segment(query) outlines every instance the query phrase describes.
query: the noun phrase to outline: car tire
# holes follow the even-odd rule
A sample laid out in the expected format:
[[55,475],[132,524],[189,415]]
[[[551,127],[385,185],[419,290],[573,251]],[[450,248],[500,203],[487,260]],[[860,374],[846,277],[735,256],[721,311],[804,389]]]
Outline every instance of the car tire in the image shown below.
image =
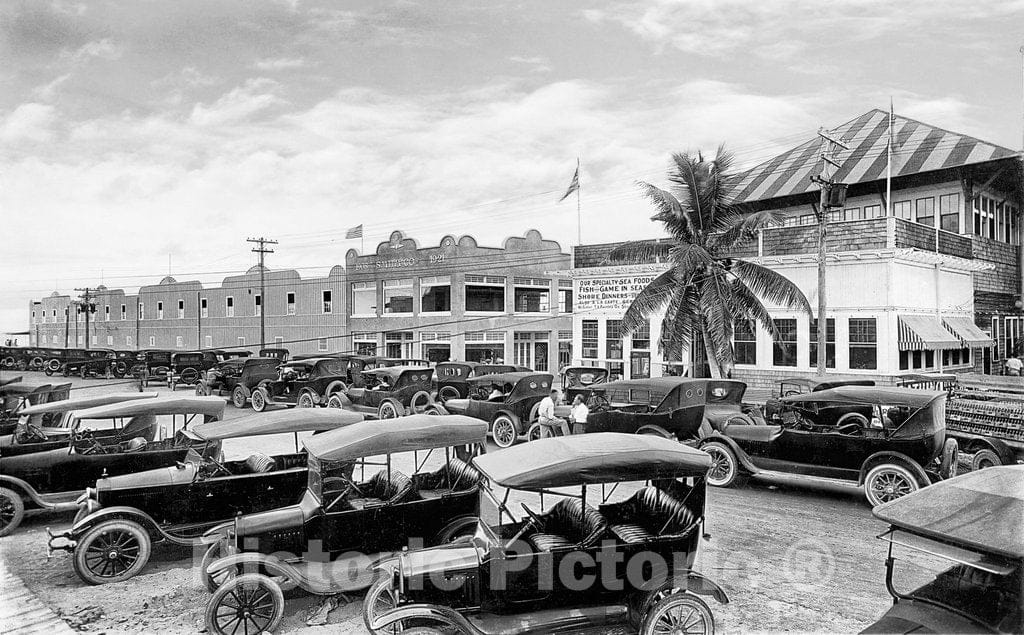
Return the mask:
[[460,395],[459,390],[452,386],[443,386],[438,392],[437,397],[437,401],[442,403],[448,399],[459,398]]
[[414,393],[409,402],[409,409],[411,413],[422,413],[433,401],[428,392],[420,390]]
[[267,399],[265,394],[262,389],[255,389],[251,396],[251,401],[252,409],[257,412],[263,412],[267,406]]
[[424,410],[424,414],[432,416],[442,416],[450,414],[444,406],[439,403],[432,403]]
[[[231,579],[218,588],[210,600],[205,612],[205,623],[207,631],[219,635],[234,635],[243,610],[246,612],[245,632],[250,635],[275,631],[283,616],[284,604],[283,592],[276,582],[266,576],[258,574],[246,574]],[[235,604],[228,604],[224,601],[230,597]]]
[[378,419],[383,420],[396,418],[404,414],[404,409],[400,410],[401,406],[390,399],[380,403],[378,410]]
[[535,441],[543,438],[543,428],[540,423],[533,423],[529,428],[527,432],[526,437],[527,442]]
[[724,443],[716,441],[710,441],[699,448],[711,456],[712,462],[707,474],[707,483],[713,486],[727,488],[737,483],[740,469],[739,462],[733,450]]
[[62,365],[60,361],[56,359],[52,359],[46,364],[46,368],[52,372],[50,374],[59,371]]
[[920,485],[912,472],[904,466],[892,463],[884,463],[873,467],[868,472],[864,482],[864,493],[872,508],[918,490]]
[[0,537],[8,535],[18,527],[24,518],[24,502],[20,494],[12,490],[5,488],[0,488]]
[[195,388],[195,396],[207,396],[206,387],[202,383],[198,383]]
[[362,612],[365,627],[370,634],[382,635],[406,631],[403,623],[399,622],[389,629],[383,630],[374,630],[370,627],[372,620],[381,614],[397,607],[397,598],[395,594],[391,576],[385,575],[383,569],[378,579],[369,589],[363,601]]
[[940,464],[939,475],[943,480],[955,477],[958,473],[959,459],[959,446],[955,439],[949,438],[945,440],[940,458]]
[[244,409],[248,400],[245,390],[242,386],[236,386],[232,393],[232,402],[235,407],[239,409]]
[[214,577],[207,572],[209,566],[227,555],[222,548],[221,541],[218,540],[207,549],[202,558],[200,568],[200,577],[205,588],[212,594],[229,579],[233,576],[232,570],[224,570]]
[[44,368],[44,370],[45,376],[52,376],[54,371],[52,370],[48,367]]
[[308,391],[303,391],[299,396],[296,403],[296,407],[301,408],[312,408],[316,406],[316,404],[312,394]]
[[502,413],[496,416],[491,425],[491,433],[496,445],[501,448],[508,448],[515,444],[518,439],[518,428],[512,418],[508,414]]
[[971,470],[975,471],[991,467],[1002,465],[1002,461],[996,452],[988,448],[977,451],[973,456],[971,462]]
[[712,635],[715,631],[715,626],[713,614],[705,602],[693,595],[686,593],[677,592],[663,598],[647,611],[641,631],[641,635],[651,635],[664,632],[684,632],[688,634]]
[[8,356],[3,359],[3,367],[8,368],[15,366],[16,360],[12,356]]
[[136,522],[118,519],[97,524],[92,528],[78,541],[73,554],[73,567],[77,575],[88,584],[98,585],[125,581],[135,576],[146,566],[151,553],[151,538],[143,527]]
[[342,393],[334,393],[328,398],[326,406],[329,408],[335,408],[339,409],[343,408],[347,400]]

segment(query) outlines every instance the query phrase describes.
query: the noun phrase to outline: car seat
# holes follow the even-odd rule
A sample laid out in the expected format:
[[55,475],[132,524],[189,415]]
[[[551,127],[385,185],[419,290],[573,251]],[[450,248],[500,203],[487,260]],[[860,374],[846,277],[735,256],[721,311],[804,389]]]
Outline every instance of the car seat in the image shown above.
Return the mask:
[[596,543],[607,529],[607,521],[601,513],[576,498],[564,498],[556,503],[549,511],[541,516],[542,526],[537,528],[537,532],[531,535],[528,540],[538,551],[550,551],[554,549],[567,547],[586,548]]
[[449,491],[455,492],[468,490],[478,485],[481,479],[480,473],[472,466],[457,458],[453,458],[435,472],[417,475],[415,479],[416,488],[423,497],[435,497]]
[[410,499],[416,492],[411,478],[400,471],[391,470],[389,479],[388,470],[381,470],[372,477],[367,486],[362,489],[363,497],[371,501],[375,499],[382,504],[398,503]]
[[254,474],[265,473],[276,470],[276,464],[273,458],[261,453],[254,453],[244,461],[247,472]]
[[697,526],[697,516],[684,504],[665,492],[655,487],[646,487],[622,504],[623,512],[620,517],[625,521],[612,524],[608,529],[626,543],[644,542],[658,536],[681,536],[687,534]]
[[143,437],[134,437],[125,443],[124,452],[127,453],[141,452],[147,447],[148,441]]

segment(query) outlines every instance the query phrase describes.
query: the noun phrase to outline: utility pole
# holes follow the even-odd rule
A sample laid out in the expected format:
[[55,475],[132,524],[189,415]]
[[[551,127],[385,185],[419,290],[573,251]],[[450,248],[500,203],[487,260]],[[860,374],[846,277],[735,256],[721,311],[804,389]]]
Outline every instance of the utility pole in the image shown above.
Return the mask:
[[839,148],[849,149],[848,145],[830,131],[819,129],[818,134],[821,139],[822,174],[811,179],[820,185],[820,199],[816,213],[818,224],[818,269],[817,346],[817,375],[825,375],[827,366],[826,265],[827,247],[826,242],[828,215],[830,208],[844,206],[846,185],[833,183],[834,170],[843,166],[835,157]]
[[260,278],[260,348],[266,348],[265,333],[265,306],[266,302],[265,293],[265,269],[264,262],[265,254],[270,253],[274,253],[274,249],[266,249],[265,244],[275,245],[279,243],[275,240],[267,239],[261,236],[260,238],[248,238],[247,242],[260,245],[250,251],[259,254]]
[[90,313],[94,311],[95,307],[92,301],[95,297],[90,288],[77,288],[74,290],[81,292],[79,305],[85,314],[85,349],[89,350],[90,340],[89,329]]

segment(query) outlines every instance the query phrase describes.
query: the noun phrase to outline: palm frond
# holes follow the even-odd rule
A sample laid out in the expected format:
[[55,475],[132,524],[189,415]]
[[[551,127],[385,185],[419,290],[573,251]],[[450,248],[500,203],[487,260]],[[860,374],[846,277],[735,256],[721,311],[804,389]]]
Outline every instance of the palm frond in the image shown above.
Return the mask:
[[737,279],[729,281],[730,287],[730,296],[733,320],[734,322],[742,319],[755,322],[770,332],[773,338],[778,335],[773,318],[761,301],[743,282]]
[[808,315],[812,315],[812,309],[805,295],[794,283],[784,276],[772,270],[757,264],[741,259],[734,259],[731,272],[756,295],[778,305],[786,307],[805,311]]
[[644,196],[654,204],[656,212],[651,219],[664,224],[670,235],[676,238],[691,241],[696,234],[695,228],[692,224],[690,216],[686,213],[678,199],[672,193],[646,182],[638,181],[637,185],[641,187]]
[[674,243],[668,242],[638,241],[633,241],[621,245],[613,249],[606,258],[606,262],[610,264],[640,264],[653,262],[657,259],[668,259]]
[[776,210],[765,210],[752,213],[746,216],[734,212],[722,219],[723,231],[710,239],[709,243],[714,251],[721,252],[739,247],[757,236],[758,231],[781,221],[784,215]]
[[729,285],[722,274],[716,272],[705,276],[700,286],[700,303],[705,331],[712,346],[711,355],[718,363],[719,368],[731,366],[732,360],[733,317],[729,310],[730,300],[727,293]]
[[629,334],[640,328],[650,315],[658,312],[668,303],[674,293],[678,291],[679,286],[676,281],[673,270],[669,269],[658,276],[636,295],[623,316],[623,324],[624,334]]
[[667,308],[663,319],[658,342],[658,350],[667,360],[674,360],[676,354],[685,352],[691,349],[694,337],[698,330],[699,313],[697,305],[697,295],[694,287],[687,286],[680,289],[678,293],[673,296]]

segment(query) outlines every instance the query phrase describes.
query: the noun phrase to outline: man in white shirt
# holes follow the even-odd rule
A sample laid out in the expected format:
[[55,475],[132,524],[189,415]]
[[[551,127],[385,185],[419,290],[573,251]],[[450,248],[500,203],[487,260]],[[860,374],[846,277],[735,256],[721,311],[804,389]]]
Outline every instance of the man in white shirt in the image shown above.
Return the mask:
[[582,395],[577,394],[573,401],[571,409],[570,420],[574,433],[582,433],[589,414],[589,410],[583,399]]
[[1005,364],[1006,374],[1012,376],[1020,376],[1023,368],[1024,368],[1024,363],[1017,357],[1011,357],[1006,360]]
[[555,404],[559,399],[559,393],[557,389],[552,389],[550,395],[541,400],[538,410],[538,421],[542,427],[542,438],[554,436],[554,426],[559,425],[565,437],[571,435],[571,431],[566,420],[556,417],[554,412]]

